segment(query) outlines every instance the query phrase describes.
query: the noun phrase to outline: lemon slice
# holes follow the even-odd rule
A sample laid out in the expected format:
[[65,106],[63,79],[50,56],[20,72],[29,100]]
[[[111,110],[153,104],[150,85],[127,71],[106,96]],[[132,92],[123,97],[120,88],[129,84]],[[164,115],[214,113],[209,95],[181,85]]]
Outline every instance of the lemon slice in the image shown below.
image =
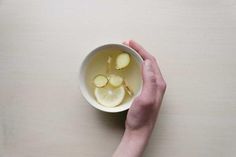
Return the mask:
[[108,86],[107,86],[103,88],[95,88],[95,91],[94,91],[96,99],[97,99],[98,103],[99,103],[104,106],[109,107],[114,107],[120,104],[123,100],[125,96],[125,90],[123,86],[117,87],[119,88],[115,88]]
[[100,74],[96,76],[95,77],[93,81],[93,82],[96,87],[101,87],[99,88],[106,86],[108,82],[108,80],[106,76]]
[[116,87],[120,86],[123,82],[123,78],[121,76],[113,74],[112,73],[109,77],[109,82],[112,86]]
[[114,68],[118,69],[122,69],[128,66],[130,62],[130,58],[129,54],[125,53],[122,53],[118,55],[116,59],[116,67]]

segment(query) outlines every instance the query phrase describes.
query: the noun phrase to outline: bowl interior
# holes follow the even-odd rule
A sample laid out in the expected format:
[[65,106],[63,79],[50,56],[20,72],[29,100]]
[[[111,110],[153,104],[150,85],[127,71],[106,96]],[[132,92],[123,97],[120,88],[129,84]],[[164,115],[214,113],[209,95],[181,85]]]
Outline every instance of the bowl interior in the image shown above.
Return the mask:
[[91,92],[90,92],[86,82],[86,74],[88,69],[88,65],[93,57],[95,55],[98,53],[102,53],[103,50],[110,49],[114,49],[126,52],[130,54],[132,58],[136,61],[140,67],[143,60],[139,54],[138,54],[132,49],[124,45],[120,44],[106,44],[95,49],[90,53],[88,54],[82,63],[80,71],[79,79],[80,87],[82,94],[89,103],[96,108],[102,111],[109,112],[113,112],[111,113],[124,111],[126,110],[130,107],[133,100],[136,96],[140,94],[142,86],[142,82],[139,88],[137,93],[128,101],[117,106],[112,108],[103,106],[97,102],[95,98]]

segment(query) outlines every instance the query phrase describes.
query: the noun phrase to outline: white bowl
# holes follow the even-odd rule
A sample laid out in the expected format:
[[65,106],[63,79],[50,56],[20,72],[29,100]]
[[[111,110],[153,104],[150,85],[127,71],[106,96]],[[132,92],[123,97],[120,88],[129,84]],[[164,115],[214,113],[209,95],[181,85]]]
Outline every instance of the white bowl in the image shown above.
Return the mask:
[[124,51],[128,53],[136,60],[140,67],[143,60],[142,58],[136,51],[129,47],[125,45],[121,44],[107,44],[99,47],[90,52],[83,61],[81,67],[80,66],[79,83],[81,92],[84,97],[88,102],[91,105],[97,109],[101,110],[101,111],[113,113],[120,112],[124,111],[130,108],[131,105],[134,98],[141,93],[142,85],[140,85],[140,89],[138,91],[136,95],[134,95],[132,99],[131,99],[127,102],[112,108],[103,106],[96,101],[95,97],[91,96],[88,89],[86,85],[85,75],[88,64],[92,56],[96,53],[100,51],[105,49],[114,48],[119,50]]

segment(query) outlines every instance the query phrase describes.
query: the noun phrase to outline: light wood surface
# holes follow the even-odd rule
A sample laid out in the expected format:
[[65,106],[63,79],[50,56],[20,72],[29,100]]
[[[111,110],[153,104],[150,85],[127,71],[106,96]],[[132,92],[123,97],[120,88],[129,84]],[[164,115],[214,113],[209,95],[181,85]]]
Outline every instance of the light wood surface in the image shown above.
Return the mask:
[[120,141],[124,128],[125,113],[119,114],[108,114],[95,110],[82,98],[78,85],[78,71],[82,60],[89,51],[102,44],[109,42],[121,42],[126,39],[134,39],[139,42],[158,59],[161,68],[168,85],[167,91],[157,124],[145,153],[144,157],[235,157],[236,151],[236,0],[145,0],[140,1],[130,0],[109,1],[105,0],[0,0],[0,157],[101,157],[110,156]]

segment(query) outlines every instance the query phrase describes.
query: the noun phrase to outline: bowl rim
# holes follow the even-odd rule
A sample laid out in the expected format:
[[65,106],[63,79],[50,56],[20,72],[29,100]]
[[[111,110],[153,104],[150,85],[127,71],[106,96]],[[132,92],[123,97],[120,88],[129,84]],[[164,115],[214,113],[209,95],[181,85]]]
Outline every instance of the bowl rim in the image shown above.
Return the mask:
[[131,105],[133,100],[139,95],[140,95],[142,89],[143,83],[141,82],[140,88],[135,96],[129,101],[123,105],[116,107],[111,108],[100,105],[94,98],[92,98],[87,89],[85,83],[85,73],[87,62],[91,57],[93,55],[98,52],[100,52],[98,51],[107,47],[119,47],[128,50],[127,53],[128,53],[134,57],[134,58],[138,63],[141,66],[143,59],[135,50],[123,44],[111,43],[107,43],[109,44],[104,44],[100,46],[97,47],[91,51],[84,57],[82,62],[80,66],[79,75],[79,87],[81,92],[83,96],[90,105],[99,110],[105,112],[111,113],[115,113],[125,111],[129,109]]

